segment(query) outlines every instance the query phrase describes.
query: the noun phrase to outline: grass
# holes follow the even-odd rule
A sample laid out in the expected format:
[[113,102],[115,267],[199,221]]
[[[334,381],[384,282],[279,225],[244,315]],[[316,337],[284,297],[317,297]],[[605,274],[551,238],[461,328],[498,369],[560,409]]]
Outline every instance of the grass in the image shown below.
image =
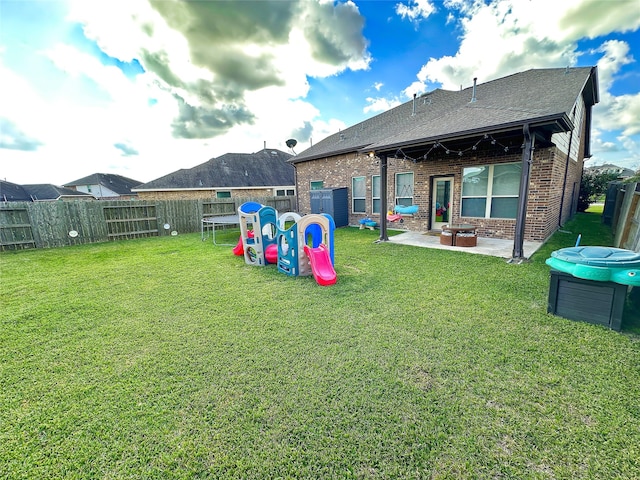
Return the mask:
[[193,234],[0,255],[1,300],[0,335],[0,478],[21,479],[46,478],[247,478],[567,478],[640,478],[640,338],[632,328],[619,332],[546,314],[549,272],[544,260],[553,249],[575,244],[576,233],[582,233],[582,244],[598,244],[607,231],[598,232],[599,215],[586,213],[569,224],[528,263],[510,266],[499,258],[374,242],[377,232],[345,228],[336,231],[336,286],[320,287],[310,278],[293,278],[278,273],[274,267],[249,267],[226,247],[216,247]]

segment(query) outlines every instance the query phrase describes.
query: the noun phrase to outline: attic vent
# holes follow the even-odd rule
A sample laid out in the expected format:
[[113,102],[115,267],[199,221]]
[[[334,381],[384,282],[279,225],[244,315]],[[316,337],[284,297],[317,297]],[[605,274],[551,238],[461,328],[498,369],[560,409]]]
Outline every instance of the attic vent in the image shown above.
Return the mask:
[[279,154],[275,151],[271,151],[271,155],[273,156],[277,156]]
[[340,141],[342,141],[346,138],[345,137],[343,133],[340,133]]

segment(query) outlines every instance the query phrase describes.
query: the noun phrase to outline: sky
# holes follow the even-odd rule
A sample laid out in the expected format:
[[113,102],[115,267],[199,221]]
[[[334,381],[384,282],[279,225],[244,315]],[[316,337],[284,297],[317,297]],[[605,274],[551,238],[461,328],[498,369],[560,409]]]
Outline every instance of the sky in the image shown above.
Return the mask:
[[[637,170],[640,166],[640,0],[493,0],[295,1],[0,0],[0,178],[14,183],[63,185],[94,173],[116,173],[144,183],[184,168],[190,168],[226,153],[253,153],[267,147],[298,154],[327,136],[411,99],[413,95],[439,88],[457,90],[488,81],[531,68],[598,66],[600,101],[593,109],[591,157],[586,166],[608,163]],[[293,150],[286,146],[288,138],[298,140]]]

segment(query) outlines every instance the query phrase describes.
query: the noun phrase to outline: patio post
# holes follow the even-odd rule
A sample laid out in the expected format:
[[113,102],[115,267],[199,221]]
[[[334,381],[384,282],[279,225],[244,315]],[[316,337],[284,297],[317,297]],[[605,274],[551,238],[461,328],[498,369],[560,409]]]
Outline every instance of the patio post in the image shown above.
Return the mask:
[[519,192],[517,214],[514,237],[514,247],[511,262],[523,259],[524,257],[523,245],[526,222],[526,215],[528,196],[531,164],[535,137],[531,135],[529,128],[529,124],[525,124],[523,128],[524,138],[524,149],[522,157],[522,168]]
[[386,216],[387,208],[387,154],[380,154],[379,158],[380,160],[380,197],[381,202],[380,209],[380,237],[378,242],[384,242],[389,241],[387,233],[387,220]]

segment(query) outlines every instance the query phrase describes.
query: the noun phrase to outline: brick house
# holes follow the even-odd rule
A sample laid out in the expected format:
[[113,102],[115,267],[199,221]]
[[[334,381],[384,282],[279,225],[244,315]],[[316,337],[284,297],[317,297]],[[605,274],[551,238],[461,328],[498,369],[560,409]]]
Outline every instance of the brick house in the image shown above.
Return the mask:
[[189,169],[182,169],[147,183],[140,185],[133,189],[140,199],[193,199],[265,197],[278,196],[295,196],[295,169],[289,162],[291,155],[276,149],[268,149],[266,147],[262,150],[251,154],[239,153],[228,153]]
[[[575,213],[584,159],[590,157],[590,136],[592,108],[598,100],[597,67],[533,69],[481,84],[459,91],[435,90],[330,136],[291,159],[296,168],[297,188],[300,213],[310,213],[310,190],[346,186],[348,190],[349,223],[356,226],[361,218],[370,217],[378,222],[397,205],[416,205],[419,211],[393,224],[397,228],[415,231],[439,231],[446,223],[467,223],[475,226],[480,236],[514,240],[514,257],[521,256],[522,240],[543,241]],[[386,240],[387,222],[380,222],[381,240]]]

